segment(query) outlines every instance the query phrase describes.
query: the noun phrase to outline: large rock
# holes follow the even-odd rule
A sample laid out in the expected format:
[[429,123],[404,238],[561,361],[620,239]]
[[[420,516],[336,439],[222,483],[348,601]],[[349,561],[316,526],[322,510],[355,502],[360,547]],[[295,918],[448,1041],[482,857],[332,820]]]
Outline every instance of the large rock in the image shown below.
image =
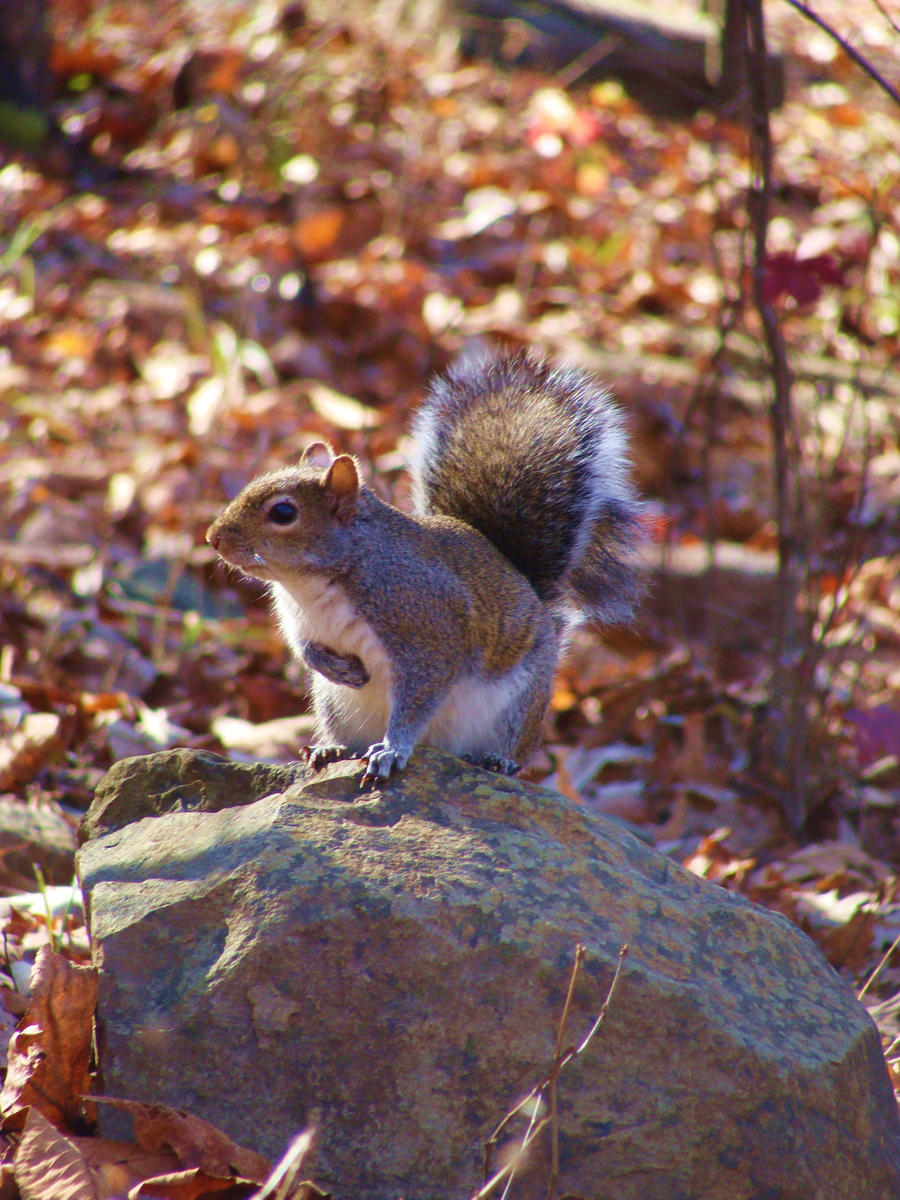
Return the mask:
[[[315,776],[302,767],[246,767],[194,752],[177,751],[119,762],[105,780],[87,821],[92,836],[79,853],[96,961],[100,969],[101,1062],[106,1092],[187,1108],[267,1155],[278,1156],[296,1131],[311,1122],[319,1129],[312,1175],[344,1200],[464,1200],[479,1182],[483,1145],[498,1121],[546,1072],[552,1057],[574,946],[583,942],[588,955],[575,992],[567,1041],[580,1040],[600,1010],[622,942],[631,948],[605,1021],[587,1051],[559,1076],[560,1190],[595,1200],[813,1200],[879,1200],[900,1195],[900,1126],[875,1028],[862,1008],[808,939],[782,919],[687,873],[625,832],[548,791],[476,770],[437,752],[418,753],[400,780],[382,791],[358,792],[359,764],[339,764]],[[543,1198],[547,1183],[542,1148],[514,1196]]]

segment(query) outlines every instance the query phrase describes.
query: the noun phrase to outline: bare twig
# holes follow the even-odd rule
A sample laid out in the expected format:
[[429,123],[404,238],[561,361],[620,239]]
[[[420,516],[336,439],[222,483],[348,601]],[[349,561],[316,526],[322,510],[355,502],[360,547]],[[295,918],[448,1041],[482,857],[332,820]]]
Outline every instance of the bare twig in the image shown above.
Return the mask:
[[611,983],[595,1023],[587,1035],[571,1057],[579,1056],[584,1052],[599,1028],[606,1015],[611,1003],[614,993],[629,948],[627,943],[620,947],[617,963]]
[[[900,107],[900,94],[875,68],[870,61],[821,17],[798,0],[785,0],[789,5],[819,27],[840,46],[845,53]],[[756,4],[751,4],[750,9],[756,8]]]
[[593,45],[579,55],[564,67],[560,68],[556,73],[556,79],[560,88],[565,89],[572,87],[581,77],[591,70],[607,57],[618,49],[623,40],[622,35],[608,35],[601,38]]
[[[487,1181],[490,1174],[493,1152],[499,1139],[510,1122],[521,1112],[531,1105],[532,1119],[538,1110],[541,1085],[537,1085],[529,1094],[507,1113],[496,1127],[485,1144],[485,1150],[483,1160],[483,1178]],[[502,1177],[502,1173],[491,1182],[492,1187]],[[472,1199],[477,1200],[477,1196]]]
[[773,388],[769,411],[772,435],[778,556],[771,694],[773,711],[771,725],[773,755],[786,783],[785,809],[793,828],[800,829],[805,818],[807,781],[806,764],[807,739],[805,696],[797,672],[806,655],[798,602],[801,590],[801,569],[798,538],[803,507],[787,353],[778,317],[765,289],[768,229],[771,211],[773,156],[767,71],[767,49],[761,0],[745,0],[745,44],[750,104],[752,178],[747,202],[754,242],[753,299],[763,328]]
[[[584,1053],[603,1021],[609,1008],[628,950],[628,943],[621,945],[615,971],[599,1013],[589,1032],[579,1045],[563,1050],[567,1023],[577,977],[585,958],[585,950],[581,944],[576,945],[575,958],[569,980],[566,997],[557,1033],[554,1061],[547,1075],[498,1124],[485,1146],[484,1167],[485,1183],[469,1200],[485,1200],[500,1183],[506,1180],[503,1198],[508,1194],[515,1172],[539,1134],[547,1125],[551,1125],[552,1147],[551,1177],[548,1186],[548,1198],[552,1198],[558,1182],[558,1130],[555,1108],[555,1085],[560,1072],[570,1061]],[[492,1154],[499,1138],[511,1119],[531,1106],[530,1119],[517,1151],[506,1165],[489,1178]],[[538,1119],[543,1094],[549,1088],[551,1092],[550,1111],[548,1116]]]
[[884,18],[891,26],[896,33],[900,34],[900,25],[896,22],[880,0],[872,0],[872,2]]
[[548,1095],[551,1136],[551,1173],[548,1187],[547,1200],[551,1200],[557,1185],[559,1173],[559,1139],[556,1083],[560,1065],[563,1060],[563,1046],[570,1009],[578,974],[584,962],[585,952],[583,944],[576,944],[574,960],[558,1030],[554,1059],[554,1068],[551,1072],[548,1084]]
[[900,935],[899,933],[857,994],[857,999],[861,1000],[878,978],[895,950],[900,944]]

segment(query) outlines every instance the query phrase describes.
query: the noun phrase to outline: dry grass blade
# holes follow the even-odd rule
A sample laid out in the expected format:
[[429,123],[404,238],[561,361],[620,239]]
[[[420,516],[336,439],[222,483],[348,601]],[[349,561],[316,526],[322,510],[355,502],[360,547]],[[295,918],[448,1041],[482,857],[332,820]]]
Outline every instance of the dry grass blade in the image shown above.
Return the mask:
[[253,1196],[250,1200],[291,1200],[296,1180],[304,1159],[311,1148],[315,1133],[314,1129],[306,1129],[296,1136],[261,1188]]
[[869,976],[857,994],[857,999],[862,1000],[869,990],[877,980],[891,957],[894,951],[900,944],[900,935],[899,933]]

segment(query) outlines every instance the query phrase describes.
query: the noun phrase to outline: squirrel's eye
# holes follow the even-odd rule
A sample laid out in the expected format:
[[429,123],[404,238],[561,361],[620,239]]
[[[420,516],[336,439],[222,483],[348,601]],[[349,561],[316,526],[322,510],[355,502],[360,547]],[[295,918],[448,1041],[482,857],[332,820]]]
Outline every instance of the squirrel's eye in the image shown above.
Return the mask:
[[267,515],[269,520],[278,525],[288,525],[297,517],[297,509],[295,505],[288,501],[279,501],[270,508]]

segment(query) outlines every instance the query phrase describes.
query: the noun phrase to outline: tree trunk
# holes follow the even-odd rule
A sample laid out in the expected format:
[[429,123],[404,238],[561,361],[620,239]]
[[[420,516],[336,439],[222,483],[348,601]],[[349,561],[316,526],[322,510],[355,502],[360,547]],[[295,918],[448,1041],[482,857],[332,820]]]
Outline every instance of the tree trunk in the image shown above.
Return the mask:
[[49,62],[51,41],[48,24],[48,0],[0,0],[0,98],[20,108],[46,111],[52,97],[52,84]]

